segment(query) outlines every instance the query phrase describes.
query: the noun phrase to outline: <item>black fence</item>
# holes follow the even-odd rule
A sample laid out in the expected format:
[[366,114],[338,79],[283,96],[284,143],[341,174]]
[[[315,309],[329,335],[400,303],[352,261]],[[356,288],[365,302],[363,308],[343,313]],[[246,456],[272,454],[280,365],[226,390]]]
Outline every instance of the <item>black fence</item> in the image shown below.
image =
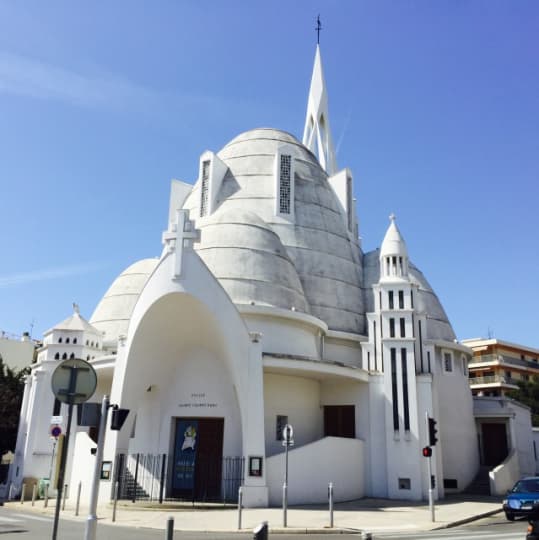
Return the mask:
[[161,503],[167,501],[212,502],[233,503],[237,502],[238,490],[244,480],[244,457],[224,457],[216,464],[215,458],[207,460],[202,456],[198,456],[191,489],[174,490],[172,484],[173,466],[167,454],[120,454],[116,456],[111,498],[114,492],[114,486],[118,481],[118,499],[137,501],[153,501]]

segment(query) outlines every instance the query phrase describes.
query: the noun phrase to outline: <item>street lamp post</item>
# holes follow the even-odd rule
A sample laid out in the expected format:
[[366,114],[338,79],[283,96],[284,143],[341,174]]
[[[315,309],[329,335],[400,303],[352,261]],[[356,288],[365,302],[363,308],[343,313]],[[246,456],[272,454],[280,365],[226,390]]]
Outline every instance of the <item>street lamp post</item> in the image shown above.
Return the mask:
[[283,429],[282,433],[283,437],[282,443],[285,448],[285,471],[283,489],[283,527],[287,527],[287,517],[288,495],[288,451],[289,447],[294,445],[293,434],[293,429],[290,424],[286,424]]

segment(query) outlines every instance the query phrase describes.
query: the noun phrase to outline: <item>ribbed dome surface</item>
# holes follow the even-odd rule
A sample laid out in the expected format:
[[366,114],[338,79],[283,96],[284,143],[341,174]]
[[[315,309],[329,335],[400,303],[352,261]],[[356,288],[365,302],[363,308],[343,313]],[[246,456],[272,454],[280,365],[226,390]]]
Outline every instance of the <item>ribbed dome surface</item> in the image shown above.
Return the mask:
[[[217,198],[217,209],[211,218],[198,218],[200,180],[195,186],[185,205],[201,232],[201,242],[195,246],[212,272],[217,276],[235,303],[267,304],[290,309],[293,294],[295,309],[310,313],[326,322],[331,329],[359,333],[364,332],[364,314],[361,281],[360,250],[356,240],[348,233],[346,217],[325,173],[312,153],[290,134],[275,129],[256,129],[240,135],[227,144],[217,155],[229,167]],[[294,160],[295,195],[294,199],[295,219],[293,223],[275,214],[275,157],[279,148],[284,145]],[[223,262],[227,255],[219,243],[229,246],[245,245],[244,235],[258,228],[267,232],[259,232],[252,244],[246,245],[242,258]],[[271,277],[276,280],[283,278],[282,286],[292,292],[269,297],[267,287],[260,287],[254,276]],[[220,265],[230,268],[235,264],[237,275],[248,275],[242,286],[229,287]],[[284,249],[282,253],[272,255],[270,263],[267,251],[257,248],[259,242],[269,242],[271,230],[280,241],[271,240],[269,250]],[[215,225],[214,219],[226,214],[226,239],[211,230]],[[306,302],[305,306],[300,303],[302,291]],[[210,255],[210,251],[218,249],[219,255]],[[262,268],[268,264],[277,265],[272,268]],[[234,225],[234,220],[242,222],[241,226]],[[294,283],[297,274],[300,284]],[[288,260],[294,269],[294,273],[289,267]]]
[[116,341],[119,335],[127,333],[130,318],[135,305],[146,282],[158,263],[158,259],[145,259],[132,264],[118,276],[109,288],[97,306],[90,320],[91,324],[103,333],[105,345]]

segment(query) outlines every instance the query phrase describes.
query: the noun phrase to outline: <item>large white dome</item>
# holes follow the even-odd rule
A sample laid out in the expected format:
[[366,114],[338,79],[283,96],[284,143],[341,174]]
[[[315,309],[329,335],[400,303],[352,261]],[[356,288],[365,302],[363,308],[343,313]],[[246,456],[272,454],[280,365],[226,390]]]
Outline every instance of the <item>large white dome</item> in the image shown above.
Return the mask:
[[159,259],[145,259],[132,264],[118,276],[109,288],[97,306],[89,322],[104,334],[104,346],[110,345],[115,343],[119,335],[127,334],[129,321],[135,305],[150,275],[158,264]]
[[[274,129],[257,129],[241,134],[225,146],[217,155],[229,167],[217,198],[217,208],[210,218],[199,218],[200,180],[196,184],[185,204],[201,233],[201,242],[194,246],[211,271],[220,281],[236,304],[254,303],[302,311],[314,315],[327,323],[330,329],[358,333],[364,333],[364,314],[361,284],[361,255],[357,240],[348,231],[346,217],[325,172],[320,166],[315,156],[290,134]],[[275,215],[275,186],[274,171],[275,155],[284,143],[294,159],[295,207],[295,219],[292,223]],[[215,225],[221,220],[224,226],[223,231],[218,233]]]

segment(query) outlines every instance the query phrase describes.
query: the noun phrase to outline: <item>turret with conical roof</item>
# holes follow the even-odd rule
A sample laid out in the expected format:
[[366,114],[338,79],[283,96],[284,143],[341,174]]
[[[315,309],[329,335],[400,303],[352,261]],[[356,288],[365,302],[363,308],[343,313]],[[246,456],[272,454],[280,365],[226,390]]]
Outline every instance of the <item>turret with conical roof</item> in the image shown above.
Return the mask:
[[390,214],[390,223],[381,246],[380,252],[380,256],[381,280],[407,279],[408,275],[408,254],[405,242],[395,222],[395,214]]

